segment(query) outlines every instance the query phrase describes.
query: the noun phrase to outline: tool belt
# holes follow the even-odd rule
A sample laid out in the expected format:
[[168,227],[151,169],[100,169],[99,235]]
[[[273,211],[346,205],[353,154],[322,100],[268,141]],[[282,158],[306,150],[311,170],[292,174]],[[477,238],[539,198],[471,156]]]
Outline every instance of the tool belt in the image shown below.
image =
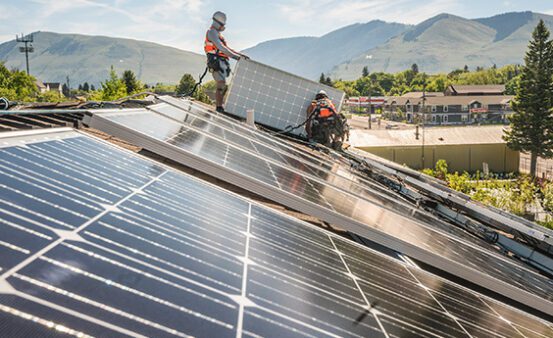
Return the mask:
[[[221,56],[216,54],[210,54],[207,54],[207,65],[211,72],[223,72],[221,73],[227,72],[226,76],[230,75],[230,64],[227,58]],[[225,69],[224,70],[221,66],[221,61],[225,63],[226,65]]]

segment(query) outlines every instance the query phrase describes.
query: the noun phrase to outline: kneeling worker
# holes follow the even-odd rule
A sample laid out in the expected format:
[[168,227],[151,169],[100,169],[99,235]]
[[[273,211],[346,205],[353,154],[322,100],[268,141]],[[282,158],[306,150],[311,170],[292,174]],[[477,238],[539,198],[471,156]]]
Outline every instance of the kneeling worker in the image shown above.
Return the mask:
[[229,57],[239,61],[242,58],[249,59],[246,55],[239,53],[228,47],[226,42],[221,32],[225,30],[226,20],[226,14],[218,11],[213,14],[213,21],[211,26],[207,32],[204,45],[204,50],[207,57],[207,64],[209,69],[212,73],[213,77],[216,82],[216,110],[219,112],[224,112],[223,103],[224,94],[226,86],[226,78],[230,75],[230,71]]
[[325,91],[321,90],[315,97],[311,104],[307,109],[308,120],[306,124],[306,130],[309,141],[319,143],[337,150],[341,149],[344,137],[346,136],[347,130],[347,125],[344,117],[336,111],[337,110]]

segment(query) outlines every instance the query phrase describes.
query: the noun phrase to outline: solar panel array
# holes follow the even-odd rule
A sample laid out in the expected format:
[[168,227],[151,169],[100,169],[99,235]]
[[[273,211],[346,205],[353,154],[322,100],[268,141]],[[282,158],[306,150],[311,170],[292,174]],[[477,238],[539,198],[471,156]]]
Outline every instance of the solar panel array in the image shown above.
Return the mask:
[[[179,108],[163,104],[151,107],[153,111],[139,110],[128,112],[112,112],[97,114],[92,119],[92,126],[179,162],[245,188],[276,201],[343,227],[399,251],[404,252],[430,264],[469,280],[550,314],[552,313],[553,282],[529,270],[521,265],[492,252],[476,239],[468,240],[462,232],[452,226],[446,227],[435,219],[422,224],[423,214],[419,220],[408,216],[413,210],[401,209],[402,205],[394,205],[384,199],[378,200],[376,192],[363,198],[330,184],[336,177],[327,172],[316,178],[316,173],[309,173],[310,167],[305,160],[299,162],[304,166],[284,165],[287,159],[277,152],[268,152],[258,141],[264,137],[259,133],[257,139],[242,136],[249,132],[237,126],[222,129],[222,125],[231,125],[235,122],[227,120],[223,123],[214,123],[198,117],[188,103]],[[176,106],[183,102],[168,100]],[[223,117],[211,116],[219,121]],[[330,178],[328,183],[320,179]],[[389,205],[377,203],[384,201]],[[157,111],[167,115],[160,115]]]
[[[335,105],[338,111],[340,111],[345,94],[344,92],[336,89],[268,66],[252,60],[240,60],[237,65],[226,97],[225,110],[233,115],[245,118],[247,110],[254,109],[256,122],[277,129],[282,129],[302,123],[307,117],[306,110],[317,93],[321,90],[325,90]],[[302,127],[291,132],[298,135],[305,135],[305,131]]]
[[45,336],[160,337],[214,336],[218,337],[303,336],[332,337],[440,337],[552,337],[553,325],[420,270],[415,266],[398,261],[198,180],[78,132],[66,130],[54,132],[28,132],[3,135],[0,150],[0,325],[2,336],[17,337]]

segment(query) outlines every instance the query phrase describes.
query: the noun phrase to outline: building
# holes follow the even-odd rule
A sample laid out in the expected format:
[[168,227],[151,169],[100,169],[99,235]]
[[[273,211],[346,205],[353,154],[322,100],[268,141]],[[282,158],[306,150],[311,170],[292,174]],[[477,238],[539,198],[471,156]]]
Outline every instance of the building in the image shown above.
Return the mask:
[[37,79],[35,83],[40,93],[45,93],[50,91],[54,91],[59,92],[60,95],[63,95],[63,86],[61,83],[53,82],[43,82]]
[[510,104],[514,96],[504,95],[504,85],[476,86],[463,86],[451,85],[442,93],[429,93],[423,96],[423,92],[411,92],[398,97],[388,97],[383,108],[383,116],[391,120],[405,121],[409,123],[419,123],[424,120],[425,125],[455,125],[478,124],[508,124],[508,118],[513,112]]
[[424,160],[424,168],[434,168],[437,161],[441,159],[446,160],[451,171],[470,172],[483,171],[485,162],[490,171],[500,173],[517,172],[519,168],[520,157],[518,152],[509,149],[502,138],[504,127],[488,125],[468,128],[460,127],[442,127],[419,129],[418,134],[414,128],[399,130],[351,130],[350,135],[350,142],[352,146],[386,159],[416,169],[422,169]]

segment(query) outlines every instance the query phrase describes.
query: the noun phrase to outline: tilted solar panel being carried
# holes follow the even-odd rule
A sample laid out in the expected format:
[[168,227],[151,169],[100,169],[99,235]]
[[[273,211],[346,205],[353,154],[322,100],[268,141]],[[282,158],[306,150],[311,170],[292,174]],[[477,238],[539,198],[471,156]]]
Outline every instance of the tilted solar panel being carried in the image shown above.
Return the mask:
[[3,337],[63,336],[204,337],[314,336],[324,337],[552,337],[551,323],[507,306],[397,260],[388,257],[211,185],[75,131],[66,130],[1,134],[0,140],[0,326]]
[[[253,109],[255,114],[255,122],[277,129],[284,129],[289,126],[294,126],[302,123],[307,118],[306,109],[320,90],[325,90],[339,112],[345,95],[343,91],[303,78],[251,60],[240,60],[237,64],[226,98],[225,110],[234,115],[245,118],[247,110]],[[299,128],[291,132],[298,135],[305,135],[305,128]]]
[[[227,142],[237,135],[195,118],[191,115],[184,118],[187,122],[181,122],[153,111],[141,110],[124,111],[118,110],[100,112],[94,115],[90,122],[91,126],[178,162],[261,195],[292,208],[314,216],[417,259],[548,314],[553,315],[553,282],[513,261],[462,238],[432,224],[419,221],[406,214],[400,213],[369,199],[360,198],[301,171],[267,159],[247,149],[246,140],[243,146],[238,146],[237,141]],[[206,124],[200,127],[195,123]],[[160,110],[158,105],[153,108]]]

